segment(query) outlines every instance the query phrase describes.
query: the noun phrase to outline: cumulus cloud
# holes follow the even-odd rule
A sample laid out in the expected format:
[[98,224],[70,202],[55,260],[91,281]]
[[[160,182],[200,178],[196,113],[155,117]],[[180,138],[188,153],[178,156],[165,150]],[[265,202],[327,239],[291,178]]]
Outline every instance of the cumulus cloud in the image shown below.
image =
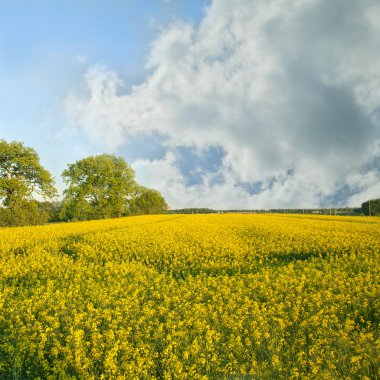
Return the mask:
[[[142,84],[137,85],[128,93],[123,92],[122,82],[116,73],[104,67],[96,66],[89,69],[81,92],[71,94],[66,100],[66,109],[70,122],[93,141],[103,142],[108,149],[115,150],[137,136],[165,135],[164,145],[167,153],[164,159],[140,159],[133,164],[146,183],[161,190],[173,207],[196,206],[225,207],[296,207],[356,204],[380,191],[380,174],[378,168],[380,153],[380,42],[380,3],[376,0],[301,0],[213,0],[199,26],[178,22],[168,25],[155,40],[147,60],[147,68],[150,73]],[[190,185],[178,164],[177,147],[187,147],[201,155],[209,149],[217,147],[223,154],[218,170],[210,172],[200,169],[202,180]]]

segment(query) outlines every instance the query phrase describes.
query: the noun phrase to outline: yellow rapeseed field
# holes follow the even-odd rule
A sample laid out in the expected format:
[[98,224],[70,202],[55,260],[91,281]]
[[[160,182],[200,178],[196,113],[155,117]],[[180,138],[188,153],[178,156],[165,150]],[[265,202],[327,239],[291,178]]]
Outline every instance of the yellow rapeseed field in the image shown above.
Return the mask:
[[380,379],[380,344],[379,331],[380,307],[380,218],[282,215],[225,214],[221,215],[161,215],[34,227],[0,229],[0,379],[344,379]]

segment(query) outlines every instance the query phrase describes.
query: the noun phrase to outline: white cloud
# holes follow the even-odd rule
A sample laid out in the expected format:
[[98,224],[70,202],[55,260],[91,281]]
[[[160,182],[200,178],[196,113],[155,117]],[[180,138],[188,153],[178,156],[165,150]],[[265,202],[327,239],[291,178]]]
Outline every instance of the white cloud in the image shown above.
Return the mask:
[[[202,185],[187,186],[176,165],[176,157],[172,152],[163,160],[134,162],[135,169],[144,171],[144,182],[162,191],[174,207],[189,205],[231,207],[265,207],[316,206],[335,194],[344,184],[360,192],[346,199],[356,203],[380,188],[379,170],[367,167],[380,155],[377,149],[380,137],[380,44],[379,35],[380,3],[375,0],[335,0],[271,0],[265,1],[239,0],[213,0],[199,28],[178,21],[165,28],[153,43],[147,65],[151,73],[142,84],[134,87],[130,93],[123,93],[121,81],[116,73],[99,66],[91,68],[86,76],[82,93],[69,96],[65,102],[70,121],[93,141],[101,141],[110,149],[116,149],[133,136],[159,133],[168,136],[167,147],[192,146],[198,149],[218,145],[226,152],[219,174],[225,181],[212,184],[206,174]],[[236,184],[240,182],[262,182],[264,191],[252,196]]]

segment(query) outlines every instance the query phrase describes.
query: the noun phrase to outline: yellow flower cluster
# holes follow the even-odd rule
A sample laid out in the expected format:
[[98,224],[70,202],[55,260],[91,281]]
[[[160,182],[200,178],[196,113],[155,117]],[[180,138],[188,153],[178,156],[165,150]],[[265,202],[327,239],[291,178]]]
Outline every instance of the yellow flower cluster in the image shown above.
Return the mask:
[[353,379],[380,379],[380,220],[375,218],[284,215],[225,214],[221,215],[161,215],[34,227],[0,229],[0,379]]

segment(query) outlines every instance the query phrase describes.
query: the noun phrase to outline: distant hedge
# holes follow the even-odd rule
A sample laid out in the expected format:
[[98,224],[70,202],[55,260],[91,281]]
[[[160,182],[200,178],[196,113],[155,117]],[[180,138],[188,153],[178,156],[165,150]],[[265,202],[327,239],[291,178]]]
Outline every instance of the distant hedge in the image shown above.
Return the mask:
[[363,203],[362,204],[362,212],[364,215],[379,216],[380,214],[380,198],[377,199],[369,200]]

